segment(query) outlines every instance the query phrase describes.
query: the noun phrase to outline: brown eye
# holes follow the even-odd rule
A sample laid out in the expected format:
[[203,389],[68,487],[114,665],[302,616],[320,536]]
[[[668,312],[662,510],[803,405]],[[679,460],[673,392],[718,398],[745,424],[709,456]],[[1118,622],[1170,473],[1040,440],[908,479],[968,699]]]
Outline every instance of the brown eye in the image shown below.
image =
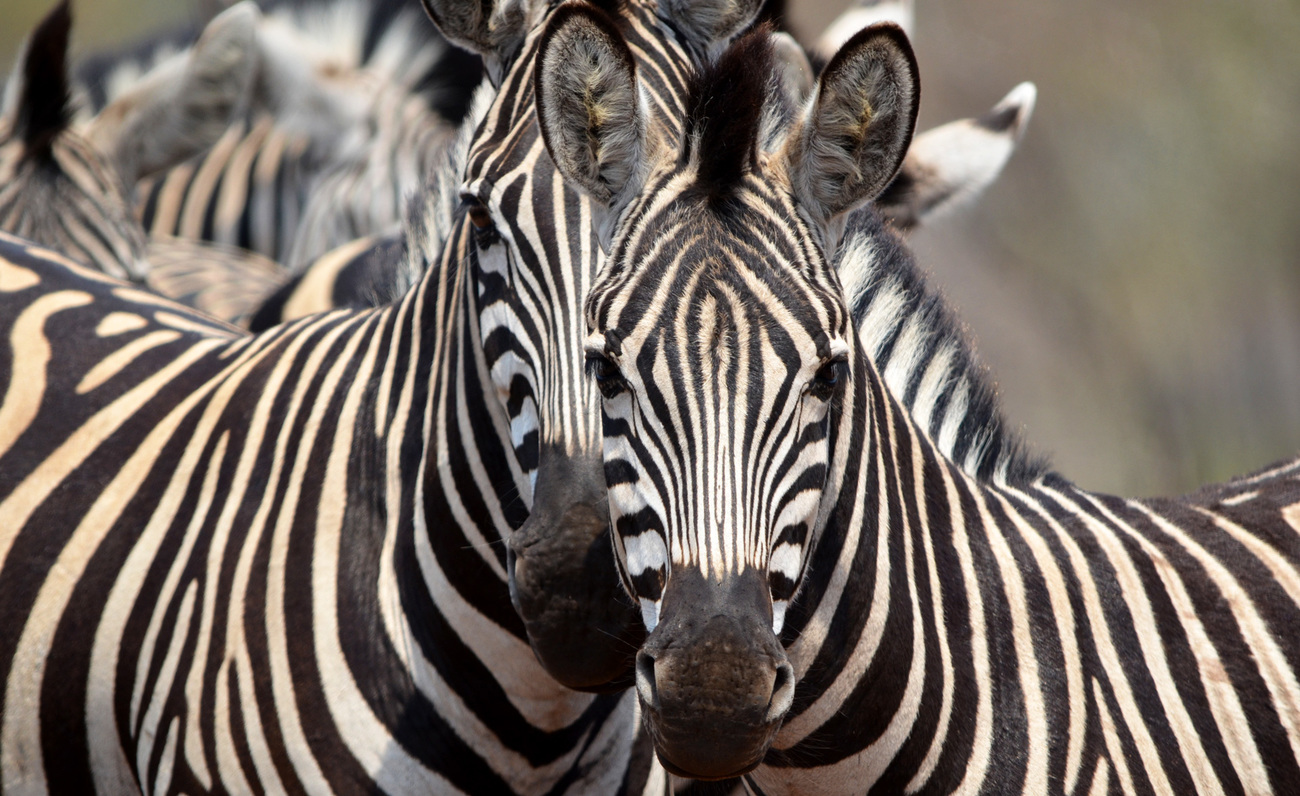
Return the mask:
[[471,203],[468,209],[468,214],[472,223],[477,230],[485,230],[492,225],[492,220],[490,212],[481,203]]
[[611,399],[625,390],[627,385],[616,363],[604,355],[593,353],[589,353],[586,360],[586,369],[589,375],[596,380],[598,388],[606,399]]
[[820,400],[828,400],[837,387],[846,364],[843,360],[837,359],[824,363],[818,370],[809,386],[809,393]]

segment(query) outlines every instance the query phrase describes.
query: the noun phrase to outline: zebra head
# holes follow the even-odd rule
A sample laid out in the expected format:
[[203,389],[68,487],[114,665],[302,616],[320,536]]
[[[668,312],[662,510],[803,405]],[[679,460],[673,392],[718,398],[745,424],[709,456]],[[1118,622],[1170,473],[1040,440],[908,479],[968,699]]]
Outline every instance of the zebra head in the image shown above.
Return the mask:
[[[658,115],[679,117],[680,77],[690,71],[691,60],[747,25],[757,13],[758,0],[713,0],[657,6],[652,2],[607,3],[609,14],[582,3],[521,2],[475,3],[425,0],[426,9],[448,39],[480,51],[498,93],[470,145],[462,192],[474,238],[467,264],[472,270],[485,367],[506,416],[514,452],[530,491],[528,519],[507,540],[511,595],[534,650],[549,672],[567,686],[591,690],[632,685],[635,653],[645,635],[639,613],[620,588],[611,539],[600,440],[598,392],[583,373],[584,300],[603,261],[608,234],[604,206],[562,179],[539,133],[534,79],[548,19],[553,22],[576,12],[598,15],[606,26],[635,32],[635,44],[619,52],[655,74]],[[621,104],[616,113],[644,114],[638,97],[607,98]],[[632,184],[632,175],[606,175],[612,185]]]
[[20,235],[68,255],[115,277],[141,277],[144,269],[144,233],[132,217],[124,182],[94,148],[69,128],[72,112],[66,60],[72,17],[66,1],[55,7],[39,24],[29,38],[7,88],[4,118],[0,122],[0,229]]
[[[838,412],[855,352],[849,311],[828,256],[847,213],[880,193],[898,169],[912,135],[918,103],[917,67],[905,35],[896,25],[873,26],[852,37],[827,66],[800,116],[783,125],[768,39],[760,30],[740,39],[692,79],[685,119],[675,140],[644,122],[632,101],[613,107],[589,87],[636,97],[638,77],[615,31],[600,25],[596,15],[576,13],[552,22],[541,53],[537,90],[544,135],[565,177],[599,197],[606,174],[625,175],[635,193],[614,195],[607,204],[616,219],[609,259],[588,296],[586,360],[602,398],[605,475],[620,574],[626,590],[638,601],[649,635],[636,660],[636,683],[647,727],[668,770],[703,779],[743,774],[761,761],[792,703],[795,676],[778,636],[832,499],[823,500]],[[585,47],[583,59],[571,55],[577,42]]]

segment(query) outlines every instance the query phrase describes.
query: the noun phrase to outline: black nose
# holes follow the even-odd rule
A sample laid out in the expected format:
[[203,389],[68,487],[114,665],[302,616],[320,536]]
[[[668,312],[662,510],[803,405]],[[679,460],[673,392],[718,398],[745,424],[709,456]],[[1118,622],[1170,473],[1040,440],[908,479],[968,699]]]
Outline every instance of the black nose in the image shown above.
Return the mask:
[[634,675],[645,726],[655,745],[658,757],[670,773],[697,779],[724,779],[746,773],[762,762],[793,704],[796,674],[772,628],[771,599],[767,577],[752,569],[714,579],[691,567],[674,572],[665,590],[658,623],[635,657]]
[[[792,666],[787,662],[781,662],[776,667],[775,676],[772,682],[771,693],[767,700],[764,719],[767,723],[782,720],[790,708],[793,700],[795,680]],[[637,654],[635,674],[635,682],[638,694],[644,706],[658,713],[661,708],[657,683],[656,661],[653,655],[643,651]]]

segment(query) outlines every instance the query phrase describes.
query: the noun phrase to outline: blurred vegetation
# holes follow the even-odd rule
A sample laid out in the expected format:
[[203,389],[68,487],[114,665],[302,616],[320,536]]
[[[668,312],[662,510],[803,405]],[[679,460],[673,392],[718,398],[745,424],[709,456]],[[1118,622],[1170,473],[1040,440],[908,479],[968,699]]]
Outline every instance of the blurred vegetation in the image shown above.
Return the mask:
[[[1085,486],[1132,495],[1181,492],[1300,453],[1300,45],[1300,3],[1290,0],[1101,0],[1085,4],[1026,0],[918,0],[915,42],[924,84],[921,129],[984,111],[1022,79],[1037,82],[1040,98],[1025,141],[998,184],[970,208],[915,237],[919,258],[957,306],[999,382],[1007,415],[1061,472]],[[80,52],[119,46],[133,37],[196,17],[198,3],[170,0],[81,0],[73,46]],[[0,56],[9,65],[19,42],[51,3],[4,0]],[[791,24],[809,39],[845,5],[841,0],[790,1]]]

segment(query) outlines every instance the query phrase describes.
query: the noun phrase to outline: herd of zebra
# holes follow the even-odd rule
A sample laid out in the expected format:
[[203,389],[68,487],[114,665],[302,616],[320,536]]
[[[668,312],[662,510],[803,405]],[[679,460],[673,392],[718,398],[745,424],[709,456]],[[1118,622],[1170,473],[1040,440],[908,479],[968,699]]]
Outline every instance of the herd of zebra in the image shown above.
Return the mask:
[[1293,793],[1300,771],[1300,459],[1177,499],[1133,500],[1085,492],[1048,468],[1012,432],[961,325],[914,261],[902,234],[981,191],[1007,162],[1034,106],[1034,86],[1020,85],[987,114],[913,135],[920,93],[907,1],[858,0],[808,49],[782,30],[780,4],[750,0],[351,0],[241,1],[189,34],[158,38],[129,53],[68,62],[71,10],[65,0],[31,34],[5,91],[0,136],[0,786],[2,794],[435,793],[1062,793]]

